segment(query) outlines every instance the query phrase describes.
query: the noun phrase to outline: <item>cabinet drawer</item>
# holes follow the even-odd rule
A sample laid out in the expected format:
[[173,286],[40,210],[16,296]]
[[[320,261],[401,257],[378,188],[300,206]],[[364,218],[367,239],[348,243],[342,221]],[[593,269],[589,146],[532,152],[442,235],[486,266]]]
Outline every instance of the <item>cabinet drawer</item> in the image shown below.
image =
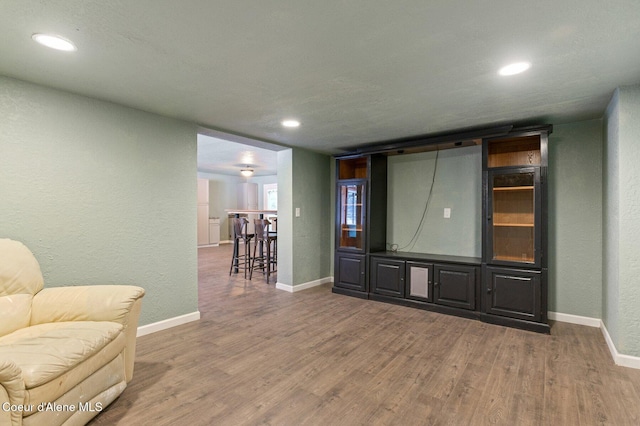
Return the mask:
[[507,317],[533,321],[541,321],[541,311],[540,307],[541,297],[541,273],[537,271],[486,267],[485,276],[486,291],[484,295],[484,307],[486,313]]

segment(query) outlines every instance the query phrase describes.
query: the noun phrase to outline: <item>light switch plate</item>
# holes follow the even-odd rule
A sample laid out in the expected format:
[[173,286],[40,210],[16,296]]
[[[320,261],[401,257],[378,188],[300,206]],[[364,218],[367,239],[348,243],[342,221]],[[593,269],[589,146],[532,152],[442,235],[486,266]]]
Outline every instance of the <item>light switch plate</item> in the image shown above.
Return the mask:
[[296,208],[295,211],[295,217],[300,217],[300,208]]
[[451,216],[451,208],[444,208],[444,218],[450,218]]

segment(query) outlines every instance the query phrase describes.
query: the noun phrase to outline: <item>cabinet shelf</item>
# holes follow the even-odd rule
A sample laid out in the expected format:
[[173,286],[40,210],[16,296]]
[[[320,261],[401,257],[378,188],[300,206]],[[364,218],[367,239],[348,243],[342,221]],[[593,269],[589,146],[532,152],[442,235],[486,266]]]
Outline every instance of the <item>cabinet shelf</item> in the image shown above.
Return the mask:
[[342,227],[342,231],[350,231],[357,232],[361,232],[364,230],[360,227],[356,228],[348,227]]
[[493,190],[496,191],[521,191],[534,190],[534,186],[514,186],[512,187],[494,187]]
[[531,256],[511,256],[501,255],[497,255],[492,259],[497,260],[504,261],[508,261],[524,263],[534,263],[534,258]]
[[535,224],[531,223],[494,223],[493,226],[498,227],[526,227],[533,228]]

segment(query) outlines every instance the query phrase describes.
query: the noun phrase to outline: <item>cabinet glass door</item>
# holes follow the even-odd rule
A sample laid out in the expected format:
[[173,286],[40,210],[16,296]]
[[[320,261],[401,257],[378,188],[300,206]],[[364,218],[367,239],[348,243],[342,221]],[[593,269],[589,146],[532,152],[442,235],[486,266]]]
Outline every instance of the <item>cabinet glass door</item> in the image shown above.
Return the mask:
[[365,182],[357,183],[345,183],[339,185],[339,201],[338,234],[339,248],[343,248],[359,250],[364,250],[364,232],[365,210],[364,193],[365,195]]
[[538,221],[536,217],[537,182],[539,182],[539,171],[535,169],[527,169],[513,172],[490,173],[489,191],[490,227],[491,255],[490,262],[522,263],[537,264],[536,254],[539,241],[536,225]]

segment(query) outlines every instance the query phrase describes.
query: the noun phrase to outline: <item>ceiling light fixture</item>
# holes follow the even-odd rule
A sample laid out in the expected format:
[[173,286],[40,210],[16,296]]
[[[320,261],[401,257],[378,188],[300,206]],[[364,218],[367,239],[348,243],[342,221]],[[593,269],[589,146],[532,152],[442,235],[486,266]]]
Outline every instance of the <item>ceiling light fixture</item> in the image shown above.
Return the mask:
[[516,63],[513,63],[503,67],[497,73],[502,76],[509,76],[518,74],[528,70],[531,66],[530,62],[520,62]]
[[249,177],[253,175],[254,170],[249,168],[248,164],[243,170],[242,168],[240,172],[242,176],[247,177]]
[[300,126],[300,122],[296,120],[290,119],[286,119],[288,120],[284,120],[281,122],[282,126],[292,128],[298,127]]
[[71,52],[73,51],[77,51],[77,48],[74,43],[66,39],[56,35],[37,33],[32,35],[32,39],[38,43],[47,47],[58,50]]

